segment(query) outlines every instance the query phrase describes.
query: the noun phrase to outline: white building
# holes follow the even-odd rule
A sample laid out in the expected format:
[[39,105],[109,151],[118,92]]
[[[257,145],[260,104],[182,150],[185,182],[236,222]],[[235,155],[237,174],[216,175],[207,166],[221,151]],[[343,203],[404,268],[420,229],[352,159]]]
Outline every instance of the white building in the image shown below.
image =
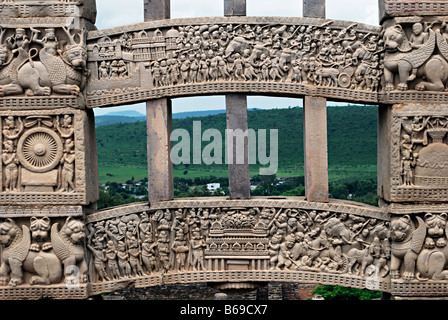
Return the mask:
[[208,190],[212,192],[218,190],[220,187],[220,183],[214,183],[210,184],[207,184],[207,186]]

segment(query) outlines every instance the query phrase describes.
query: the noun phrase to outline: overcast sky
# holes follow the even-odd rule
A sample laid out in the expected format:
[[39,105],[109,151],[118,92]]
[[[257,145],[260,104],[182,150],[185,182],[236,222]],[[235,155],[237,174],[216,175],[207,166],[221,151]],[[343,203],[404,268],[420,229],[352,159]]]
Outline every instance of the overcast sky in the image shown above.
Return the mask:
[[[98,13],[96,25],[98,29],[102,29],[141,22],[143,21],[143,0],[96,0]],[[326,0],[326,16],[330,19],[346,20],[374,25],[378,25],[378,0]],[[203,17],[210,16],[224,16],[224,0],[171,0],[171,18]],[[302,16],[302,0],[247,0],[247,16]],[[173,112],[225,109],[224,97],[202,97],[173,99]],[[254,97],[248,97],[248,108],[281,108],[301,105],[301,99]],[[145,107],[143,103],[123,108],[95,109],[95,113],[99,115],[114,111],[133,109],[145,114]]]

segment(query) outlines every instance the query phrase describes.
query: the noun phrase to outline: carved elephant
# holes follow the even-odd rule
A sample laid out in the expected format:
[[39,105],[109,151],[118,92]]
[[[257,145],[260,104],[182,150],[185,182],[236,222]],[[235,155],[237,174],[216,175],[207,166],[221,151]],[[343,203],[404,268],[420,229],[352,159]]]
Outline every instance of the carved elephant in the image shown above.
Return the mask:
[[[290,67],[293,61],[297,59],[298,58],[297,51],[291,50],[283,50],[278,53],[279,59],[279,65],[282,71],[286,73],[290,73],[292,72],[292,68]],[[290,79],[289,75],[286,79]]]
[[231,40],[226,49],[224,58],[228,58],[235,53],[237,53],[242,54],[245,50],[250,49],[251,49],[251,44],[245,38],[241,37],[235,37],[235,38]]

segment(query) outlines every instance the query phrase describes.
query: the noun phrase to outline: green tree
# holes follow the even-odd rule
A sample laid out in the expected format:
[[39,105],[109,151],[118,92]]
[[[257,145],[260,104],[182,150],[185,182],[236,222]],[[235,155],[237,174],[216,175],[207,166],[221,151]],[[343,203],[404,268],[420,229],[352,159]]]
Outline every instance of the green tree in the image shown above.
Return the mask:
[[381,298],[382,294],[383,293],[364,289],[349,288],[338,286],[324,286],[316,288],[313,292],[313,294],[320,295],[326,300],[370,300],[377,299]]

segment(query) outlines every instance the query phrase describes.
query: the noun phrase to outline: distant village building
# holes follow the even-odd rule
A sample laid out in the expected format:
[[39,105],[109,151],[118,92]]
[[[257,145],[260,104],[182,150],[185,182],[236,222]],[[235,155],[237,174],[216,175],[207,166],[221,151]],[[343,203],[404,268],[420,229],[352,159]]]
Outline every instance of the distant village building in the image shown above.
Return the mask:
[[221,185],[220,187],[220,183],[210,183],[212,184],[207,184],[207,189],[212,192],[217,190],[220,189]]

